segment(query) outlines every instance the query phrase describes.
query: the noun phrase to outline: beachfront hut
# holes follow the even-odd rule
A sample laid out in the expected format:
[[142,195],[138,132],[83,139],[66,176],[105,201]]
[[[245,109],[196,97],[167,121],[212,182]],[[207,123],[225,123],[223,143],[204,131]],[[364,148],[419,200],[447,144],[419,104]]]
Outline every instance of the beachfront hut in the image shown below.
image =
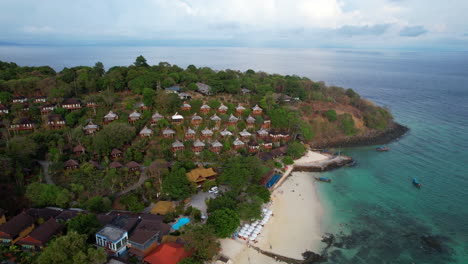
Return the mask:
[[151,137],[153,134],[153,130],[149,129],[146,125],[139,133],[139,136],[142,137]]
[[182,117],[184,116],[182,116],[176,112],[171,118],[172,124],[177,125],[183,124],[182,123],[184,118]]
[[201,139],[211,139],[213,135],[213,131],[211,129],[205,128],[205,129],[201,131]]
[[236,125],[239,119],[232,114],[231,114],[228,120],[228,124],[229,126],[233,126]]
[[236,150],[240,149],[244,147],[245,143],[237,138],[236,139],[233,143],[233,147],[235,151]]
[[184,101],[182,106],[181,109],[183,111],[190,111],[191,109],[191,105],[186,102],[187,101]]
[[251,133],[249,133],[245,128],[243,131],[239,132],[239,133],[241,140],[246,141],[248,141],[250,139],[251,135]]
[[205,144],[203,142],[198,139],[194,142],[192,149],[195,153],[199,153],[204,150]]
[[89,121],[89,123],[82,129],[84,130],[86,135],[91,135],[93,134],[99,130],[99,126],[95,124],[91,121]]
[[256,122],[255,118],[250,115],[249,115],[246,120],[247,128],[249,129],[254,128],[255,124],[255,120]]
[[202,122],[203,118],[196,113],[193,113],[195,114],[191,117],[191,120],[190,124],[195,127],[198,127]]
[[221,104],[218,108],[217,110],[219,114],[226,114],[226,113],[228,109],[228,107],[223,104]]
[[220,132],[221,136],[224,138],[228,137],[233,135],[232,132],[231,132],[226,129],[224,129],[224,130]]
[[141,114],[139,113],[135,110],[129,115],[128,121],[131,123],[134,123],[135,122],[141,118]]
[[106,124],[114,121],[115,120],[116,120],[120,117],[117,114],[112,111],[109,111],[104,117],[104,123]]
[[242,104],[238,104],[238,106],[236,108],[236,114],[240,116],[240,115],[244,114],[243,113],[246,109]]
[[175,131],[170,128],[167,128],[163,130],[162,133],[163,138],[173,138],[175,134]]
[[172,151],[175,152],[179,151],[184,149],[184,147],[183,143],[178,140],[176,140],[176,141],[172,143]]
[[216,140],[212,143],[211,144],[210,150],[213,152],[218,153],[221,151],[221,150],[223,146],[218,140]]
[[257,105],[255,105],[252,110],[253,115],[257,116],[262,114],[263,111],[262,108],[261,108]]
[[203,114],[207,114],[211,109],[210,106],[208,106],[205,102],[200,108],[200,112]]
[[152,125],[156,125],[158,121],[164,118],[161,114],[158,113],[160,112],[157,112],[153,114],[151,119],[151,123]]

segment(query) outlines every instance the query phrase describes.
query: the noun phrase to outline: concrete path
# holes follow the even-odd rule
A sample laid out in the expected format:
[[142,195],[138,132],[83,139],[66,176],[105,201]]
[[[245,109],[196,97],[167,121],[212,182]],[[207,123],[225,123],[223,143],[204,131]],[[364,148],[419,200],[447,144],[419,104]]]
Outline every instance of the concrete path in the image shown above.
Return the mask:
[[44,178],[47,184],[55,184],[50,176],[49,172],[48,171],[49,166],[51,163],[52,162],[44,161],[38,161],[38,163],[42,166],[43,170]]
[[124,189],[124,190],[117,193],[116,192],[116,197],[119,197],[123,195],[139,188],[147,179],[148,178],[146,172],[145,167],[142,167],[141,170],[140,176],[138,182]]

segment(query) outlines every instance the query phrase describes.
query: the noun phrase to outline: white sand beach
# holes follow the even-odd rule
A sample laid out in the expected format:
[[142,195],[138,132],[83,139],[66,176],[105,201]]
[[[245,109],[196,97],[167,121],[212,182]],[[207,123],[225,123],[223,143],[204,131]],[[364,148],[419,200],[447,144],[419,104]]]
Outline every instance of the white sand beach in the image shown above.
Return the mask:
[[312,151],[308,151],[305,155],[298,159],[294,161],[294,165],[306,165],[312,163],[316,163],[327,160],[331,158],[330,156],[326,155],[316,152]]
[[[322,245],[320,241],[323,234],[320,223],[323,215],[323,210],[315,189],[315,182],[311,173],[297,172],[293,172],[293,174],[279,187],[272,193],[272,205],[273,215],[269,222],[265,225],[259,237],[258,242],[254,245],[264,250],[285,256],[298,259],[302,259],[302,253],[307,250],[319,252]],[[235,264],[254,263],[258,264],[275,262],[270,258],[265,256],[252,249],[247,247],[244,242],[228,239],[221,240],[222,245],[222,249],[221,253],[231,258]]]

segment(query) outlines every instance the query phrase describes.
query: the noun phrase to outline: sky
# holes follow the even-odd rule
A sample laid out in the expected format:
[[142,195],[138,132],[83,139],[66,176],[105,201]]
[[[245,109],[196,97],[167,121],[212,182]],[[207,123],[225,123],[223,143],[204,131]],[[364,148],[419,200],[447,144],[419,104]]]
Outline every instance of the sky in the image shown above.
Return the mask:
[[313,47],[392,48],[446,49],[461,50],[468,50],[468,21],[465,17],[468,10],[468,0],[282,0],[104,0],[0,0],[0,44],[14,43],[27,45],[134,45],[195,46],[218,46],[306,48]]

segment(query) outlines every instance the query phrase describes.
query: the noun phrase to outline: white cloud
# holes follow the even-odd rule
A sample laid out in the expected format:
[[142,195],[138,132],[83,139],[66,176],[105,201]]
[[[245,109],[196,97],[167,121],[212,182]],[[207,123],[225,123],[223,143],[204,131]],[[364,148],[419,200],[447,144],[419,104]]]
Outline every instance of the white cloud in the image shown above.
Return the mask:
[[35,34],[54,33],[55,31],[52,27],[46,26],[25,26],[22,28],[23,32],[28,33]]

